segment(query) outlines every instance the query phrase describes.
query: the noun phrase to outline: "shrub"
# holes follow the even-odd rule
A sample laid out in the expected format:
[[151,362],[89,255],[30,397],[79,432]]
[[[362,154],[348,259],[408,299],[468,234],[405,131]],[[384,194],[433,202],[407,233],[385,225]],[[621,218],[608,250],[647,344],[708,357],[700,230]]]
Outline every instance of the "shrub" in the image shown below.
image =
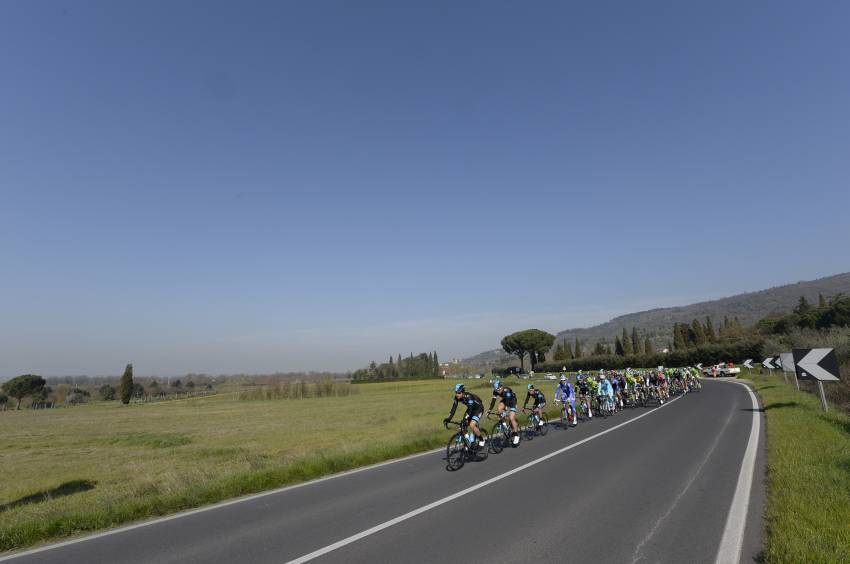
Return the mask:
[[112,386],[108,384],[103,384],[105,385],[101,386],[98,392],[102,400],[107,401],[111,401],[116,399],[116,389]]

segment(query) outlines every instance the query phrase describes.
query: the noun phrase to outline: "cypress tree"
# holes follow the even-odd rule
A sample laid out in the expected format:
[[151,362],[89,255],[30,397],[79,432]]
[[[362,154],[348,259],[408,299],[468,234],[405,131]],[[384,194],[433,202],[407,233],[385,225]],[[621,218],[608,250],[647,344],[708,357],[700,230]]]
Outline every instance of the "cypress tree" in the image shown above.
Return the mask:
[[615,348],[614,350],[616,355],[623,356],[625,355],[624,347],[622,341],[621,341],[619,336],[615,338]]
[[123,404],[129,404],[133,390],[133,369],[132,364],[127,364],[127,365],[121,379],[119,391],[120,398]]
[[581,344],[577,336],[575,339],[574,354],[574,358],[578,359],[582,358],[582,353]]
[[564,352],[565,358],[566,360],[570,360],[574,358],[573,352],[571,344],[565,341],[564,344]]
[[713,343],[717,341],[717,339],[710,316],[706,316],[705,333],[706,339],[709,343]]
[[622,351],[623,356],[628,356],[633,354],[633,349],[631,339],[626,329],[627,328],[623,328],[621,341]]
[[822,308],[826,307],[827,303],[822,293],[818,293],[818,306]]
[[693,341],[696,346],[703,346],[706,342],[706,336],[703,328],[701,324],[697,318],[692,321],[691,327],[693,334]]
[[440,370],[438,357],[437,352],[435,349],[433,352],[434,375],[437,378],[441,377],[440,376]]
[[645,339],[644,346],[644,354],[648,355],[653,353],[653,346],[651,340],[649,336],[648,335]]
[[673,345],[673,349],[677,351],[682,351],[687,349],[687,340],[685,336],[683,336],[681,324],[675,322],[674,326]]
[[641,347],[641,343],[637,329],[634,326],[631,333],[631,338],[632,344],[633,354],[641,354],[642,352]]

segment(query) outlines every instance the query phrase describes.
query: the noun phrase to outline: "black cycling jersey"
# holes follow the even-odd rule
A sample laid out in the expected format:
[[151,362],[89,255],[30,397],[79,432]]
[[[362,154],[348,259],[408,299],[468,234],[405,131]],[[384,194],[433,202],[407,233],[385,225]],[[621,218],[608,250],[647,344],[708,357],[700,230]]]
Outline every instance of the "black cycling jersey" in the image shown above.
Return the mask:
[[494,391],[489,410],[492,410],[495,404],[497,399],[503,402],[507,407],[511,408],[515,408],[517,401],[516,396],[511,389],[507,387],[503,387],[502,392]]
[[465,391],[459,400],[456,396],[448,418],[451,419],[454,415],[457,409],[459,403],[463,403],[466,408],[466,415],[481,415],[483,412],[483,401],[476,395]]
[[524,402],[523,407],[527,407],[529,400],[533,398],[535,403],[534,404],[535,408],[542,404],[545,404],[545,395],[539,390],[535,389],[534,392],[529,391],[526,397]]
[[589,391],[589,388],[587,383],[585,380],[581,380],[583,381],[578,382],[578,386],[580,394],[581,395],[588,395]]

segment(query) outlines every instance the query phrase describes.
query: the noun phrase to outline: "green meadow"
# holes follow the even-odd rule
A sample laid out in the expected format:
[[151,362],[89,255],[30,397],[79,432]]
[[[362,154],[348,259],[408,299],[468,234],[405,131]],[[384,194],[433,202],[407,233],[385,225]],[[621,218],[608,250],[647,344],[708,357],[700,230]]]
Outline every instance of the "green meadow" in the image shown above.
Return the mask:
[[[354,385],[351,395],[294,399],[262,399],[266,394],[226,394],[190,399],[124,406],[117,402],[99,402],[68,408],[0,412],[0,466],[4,470],[0,488],[0,550],[18,549],[44,541],[199,506],[445,445],[450,433],[441,425],[451,406],[453,381],[428,380]],[[489,402],[489,386],[486,380],[466,380],[468,387]],[[525,382],[510,382],[522,400]],[[550,394],[555,382],[547,382],[544,388]]]

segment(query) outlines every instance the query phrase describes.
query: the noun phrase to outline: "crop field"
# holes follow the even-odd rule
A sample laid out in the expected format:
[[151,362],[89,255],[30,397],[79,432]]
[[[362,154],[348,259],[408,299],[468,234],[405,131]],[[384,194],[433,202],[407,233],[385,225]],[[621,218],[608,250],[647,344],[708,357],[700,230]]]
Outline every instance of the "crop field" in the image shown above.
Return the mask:
[[[60,537],[198,506],[444,445],[450,433],[441,425],[451,406],[453,381],[427,380],[357,385],[351,395],[292,399],[241,399],[239,392],[191,399],[123,406],[116,402],[101,402],[64,409],[0,411],[0,464],[4,474],[0,486],[0,550],[5,551]],[[467,381],[469,388],[489,402],[488,381]],[[507,381],[523,399],[525,382]],[[554,381],[541,386],[550,398]]]

